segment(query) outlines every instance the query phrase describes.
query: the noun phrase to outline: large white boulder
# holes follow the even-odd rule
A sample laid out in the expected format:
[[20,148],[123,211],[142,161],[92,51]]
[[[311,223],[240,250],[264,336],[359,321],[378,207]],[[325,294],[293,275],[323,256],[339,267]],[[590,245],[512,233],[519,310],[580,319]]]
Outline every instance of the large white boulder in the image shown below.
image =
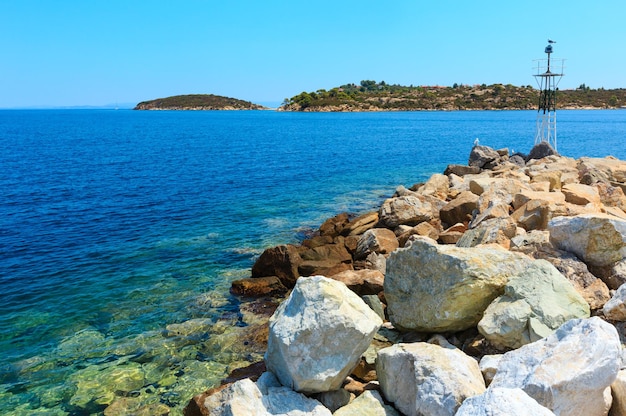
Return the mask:
[[386,399],[394,404],[396,408],[406,415],[411,416],[415,415],[430,416],[454,415],[461,404],[466,398],[485,392],[485,384],[477,362],[452,345],[443,346],[420,342],[408,344],[400,343],[378,351],[377,372],[382,392]]
[[447,245],[438,245],[434,241],[424,237],[416,237],[411,246],[393,251],[388,259],[384,287],[390,321],[399,329],[430,332],[459,331],[475,326],[479,321],[488,305],[504,291],[504,287],[511,277],[521,274],[533,261],[526,256],[508,251],[498,247],[484,247],[464,248]]
[[331,412],[318,401],[280,385],[273,374],[265,372],[255,384],[249,378],[237,381],[224,389],[206,398],[203,404],[204,410],[213,416],[232,416],[236,415],[257,416],[274,416],[279,415],[302,416],[310,415],[317,416],[330,416]]
[[554,413],[545,407],[540,405],[531,397],[522,390],[518,388],[511,389],[507,388],[490,388],[485,393],[466,399],[461,406],[455,416],[554,416]]
[[291,294],[279,307],[270,319],[268,344],[265,360],[267,368],[276,375],[282,384],[297,391],[311,393],[338,390],[345,378],[356,365],[382,323],[381,318],[357,295],[340,282],[321,276],[299,278]]
[[551,242],[560,249],[574,253],[588,264],[596,266],[610,266],[626,257],[626,221],[606,214],[585,214],[572,217],[557,217],[548,222]]
[[547,336],[570,319],[589,317],[590,313],[589,305],[568,280],[551,264],[545,260],[534,260],[523,273],[510,279],[505,288],[505,293],[494,301],[486,310],[483,317],[478,324],[478,329],[492,345],[501,348],[509,348],[514,349]]
[[576,319],[568,321],[550,336],[505,354],[500,361],[497,372],[489,388],[520,388],[542,405],[548,408],[558,415],[606,416],[611,404],[610,386],[616,378],[621,364],[621,346],[616,328],[597,317],[585,319]]

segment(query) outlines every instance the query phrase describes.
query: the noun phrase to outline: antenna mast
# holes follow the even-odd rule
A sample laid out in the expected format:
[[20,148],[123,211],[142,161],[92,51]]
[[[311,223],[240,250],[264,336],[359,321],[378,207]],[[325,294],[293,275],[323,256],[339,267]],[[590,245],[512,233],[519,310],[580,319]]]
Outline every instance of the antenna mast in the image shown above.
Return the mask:
[[548,39],[548,46],[544,49],[548,59],[537,60],[537,68],[534,76],[539,86],[540,92],[537,119],[536,123],[537,127],[535,138],[535,145],[546,141],[556,151],[557,147],[556,112],[556,93],[557,87],[563,75],[564,59],[551,61],[551,55],[553,52],[553,44],[557,42]]

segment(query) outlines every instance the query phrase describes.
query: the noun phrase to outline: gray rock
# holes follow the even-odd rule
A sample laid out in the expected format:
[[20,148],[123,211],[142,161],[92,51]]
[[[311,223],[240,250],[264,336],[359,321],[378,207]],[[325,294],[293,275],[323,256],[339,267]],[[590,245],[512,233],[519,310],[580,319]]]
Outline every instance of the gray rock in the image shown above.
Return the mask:
[[356,260],[365,259],[371,253],[384,254],[389,254],[399,247],[399,243],[397,238],[393,231],[383,228],[375,228],[367,231],[359,239],[354,257]]
[[504,354],[490,388],[520,388],[542,405],[559,415],[605,416],[610,406],[610,390],[607,398],[607,389],[616,378],[621,362],[621,346],[616,328],[596,317],[591,318],[570,320],[548,337]]
[[604,214],[588,214],[572,217],[555,217],[548,224],[552,243],[560,249],[574,253],[588,264],[595,266],[609,266],[623,259],[626,255],[626,221]]
[[400,329],[430,332],[459,331],[475,326],[481,318],[488,305],[497,297],[503,293],[505,285],[511,277],[521,274],[532,261],[528,257],[493,247],[462,248],[446,245],[438,245],[433,241],[423,237],[417,237],[409,247],[397,250],[388,258],[384,289],[388,307],[387,311],[392,324]]
[[397,344],[379,351],[377,362],[377,373],[383,394],[387,400],[393,403],[397,409],[407,415],[439,416],[454,415],[464,399],[485,392],[485,385],[478,364],[475,360],[451,345],[444,347],[427,343],[418,342],[409,344]]
[[455,416],[554,416],[554,413],[545,407],[540,405],[531,397],[522,390],[518,388],[513,389],[503,388],[488,389],[484,394],[471,397],[465,400]]
[[552,147],[549,143],[543,141],[533,147],[527,157],[525,162],[527,162],[533,159],[541,159],[548,156],[555,155],[559,155]]
[[473,147],[470,153],[469,158],[468,165],[473,167],[484,168],[488,164],[492,163],[501,159],[501,157],[497,151],[491,148],[486,146],[482,146],[478,145]]
[[229,416],[236,415],[259,416],[282,415],[301,415],[330,416],[331,412],[318,401],[305,396],[279,384],[275,377],[270,373],[264,373],[256,384],[249,379],[244,379],[236,382],[222,390],[206,398],[203,405],[208,414],[215,416]]
[[549,335],[568,320],[576,318],[588,318],[590,313],[589,305],[574,288],[571,283],[548,262],[544,260],[536,260],[528,265],[525,271],[510,279],[506,285],[504,294],[495,300],[486,310],[483,317],[478,324],[478,329],[492,345],[501,348],[518,348],[524,345]]
[[279,307],[270,319],[268,344],[265,360],[268,370],[275,374],[282,384],[300,392],[315,393],[340,389],[344,380],[360,359],[361,355],[369,346],[376,332],[382,324],[381,319],[353,292],[342,283],[322,276],[315,276],[307,278],[300,278],[290,295]]

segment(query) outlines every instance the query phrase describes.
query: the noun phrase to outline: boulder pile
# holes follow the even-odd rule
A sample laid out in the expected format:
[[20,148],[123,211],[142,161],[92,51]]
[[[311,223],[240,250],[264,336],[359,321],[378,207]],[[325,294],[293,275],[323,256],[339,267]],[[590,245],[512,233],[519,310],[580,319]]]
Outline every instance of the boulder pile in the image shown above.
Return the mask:
[[193,398],[185,411],[187,415],[296,415],[300,414],[339,415],[626,415],[626,365],[622,362],[626,307],[626,162],[611,157],[573,159],[559,155],[544,144],[536,146],[527,157],[478,145],[473,148],[467,165],[449,165],[446,171],[408,189],[402,186],[375,211],[356,216],[343,213],[325,221],[314,235],[299,245],[283,245],[267,249],[254,264],[251,277],[234,282],[230,291],[243,297],[287,296],[269,321],[267,352],[258,376],[230,382]]

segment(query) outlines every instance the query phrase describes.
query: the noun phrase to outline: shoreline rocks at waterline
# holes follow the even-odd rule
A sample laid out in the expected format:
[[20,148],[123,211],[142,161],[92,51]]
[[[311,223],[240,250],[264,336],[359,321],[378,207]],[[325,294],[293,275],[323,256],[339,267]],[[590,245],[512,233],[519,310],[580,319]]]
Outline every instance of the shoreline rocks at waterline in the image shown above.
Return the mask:
[[[274,296],[289,293],[271,319],[265,363],[268,370],[256,384],[249,381],[232,383],[194,398],[185,414],[220,414],[215,409],[230,411],[243,402],[260,415],[315,412],[319,414],[496,415],[624,415],[626,396],[622,359],[626,314],[626,208],[626,162],[611,158],[566,158],[547,148],[533,149],[528,157],[477,146],[472,151],[469,166],[450,165],[444,174],[435,174],[427,182],[407,188],[401,185],[376,211],[355,216],[343,212],[323,222],[318,231],[300,245],[284,245],[267,249],[253,266],[251,278],[233,283],[233,292],[241,296]],[[290,411],[269,404],[294,401]]]

